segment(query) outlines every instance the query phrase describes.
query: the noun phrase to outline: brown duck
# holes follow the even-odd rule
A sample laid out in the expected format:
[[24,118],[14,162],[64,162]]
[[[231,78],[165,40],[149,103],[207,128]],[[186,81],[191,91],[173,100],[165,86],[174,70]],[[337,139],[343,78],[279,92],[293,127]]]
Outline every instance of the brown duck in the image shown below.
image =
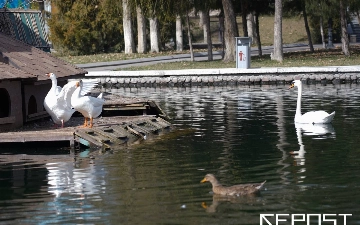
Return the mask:
[[226,187],[222,186],[218,181],[213,174],[207,174],[201,182],[202,183],[209,181],[212,185],[212,190],[214,194],[225,195],[232,196],[236,196],[254,194],[260,191],[260,190],[266,181],[262,182],[262,183],[242,184]]

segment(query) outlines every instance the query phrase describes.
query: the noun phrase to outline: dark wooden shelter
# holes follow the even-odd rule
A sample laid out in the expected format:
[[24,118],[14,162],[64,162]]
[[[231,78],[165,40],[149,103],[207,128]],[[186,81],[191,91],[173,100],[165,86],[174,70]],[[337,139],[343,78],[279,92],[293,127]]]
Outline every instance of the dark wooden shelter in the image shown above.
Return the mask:
[[63,86],[69,78],[74,79],[85,77],[86,71],[62,60],[50,54],[3,33],[0,33],[0,131],[6,131],[20,126],[29,121],[43,117],[48,116],[43,107],[43,102],[45,97],[51,86],[51,81],[45,74],[50,72],[55,73],[58,79],[58,85]]

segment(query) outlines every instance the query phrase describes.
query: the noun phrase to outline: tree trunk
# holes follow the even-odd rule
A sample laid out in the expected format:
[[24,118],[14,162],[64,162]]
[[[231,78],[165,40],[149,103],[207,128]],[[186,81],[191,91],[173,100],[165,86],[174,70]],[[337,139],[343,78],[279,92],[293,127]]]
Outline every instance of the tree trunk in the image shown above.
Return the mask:
[[[209,30],[208,32],[207,28],[208,30],[207,24],[207,20],[210,20],[209,14],[207,10],[203,10],[200,15],[203,15],[199,18],[202,20],[203,33],[204,43],[206,43],[208,39]],[[210,21],[209,24],[210,26]]]
[[122,0],[123,12],[123,28],[124,34],[125,52],[126,54],[130,54],[135,52],[135,47],[133,35],[131,20],[131,13],[130,8],[128,4],[128,0]]
[[261,41],[260,36],[259,21],[259,13],[257,12],[255,12],[255,20],[256,30],[256,34],[258,49],[258,55],[261,56],[262,56],[262,52]]
[[236,19],[233,7],[232,2],[231,0],[222,0],[223,7],[224,11],[224,26],[225,24],[224,31],[225,52],[224,59],[222,59],[226,62],[233,61],[235,61],[235,48],[236,46],[235,39],[238,35],[238,30],[237,26]]
[[187,31],[189,43],[190,51],[191,60],[193,63],[194,59],[194,56],[192,42],[190,28],[189,14],[188,16],[189,13],[187,11],[186,15],[187,27]]
[[137,23],[138,41],[138,53],[145,53],[147,49],[146,44],[146,25],[145,18],[143,14],[142,10],[138,5],[137,7]]
[[247,20],[247,6],[245,0],[241,0],[241,11],[242,19],[243,31],[243,35],[244,37],[248,37],[248,33]]
[[212,49],[212,42],[210,28],[210,21],[209,10],[206,10],[202,11],[203,16],[204,28],[204,35],[205,33],[207,34],[206,37],[207,39],[205,40],[207,44],[208,54],[208,60],[211,61],[213,60]]
[[302,9],[304,21],[306,31],[309,44],[310,50],[310,52],[314,52],[314,49],[312,41],[311,34],[308,23],[306,10],[305,3],[306,5],[305,0],[302,0]]
[[128,4],[128,0],[122,0],[123,10],[123,22],[124,36],[125,48],[125,52],[126,54],[130,54],[135,52],[135,48],[134,37],[132,29],[131,18],[131,13],[130,8]]
[[176,17],[176,50],[179,51],[183,51],[183,33],[181,17],[182,16],[178,15]]
[[257,44],[257,39],[256,34],[257,36],[256,29],[255,14],[254,12],[250,12],[247,16],[247,22],[248,36],[252,38],[252,44]]
[[271,58],[273,60],[277,60],[275,61],[282,62],[283,60],[283,48],[282,43],[283,45],[282,36],[282,0],[275,0],[275,7],[274,26],[274,51]]
[[159,46],[159,38],[158,33],[159,35],[158,28],[158,21],[157,17],[151,17],[153,18],[149,18],[150,28],[150,52],[158,52],[160,51]]
[[203,27],[204,26],[204,22],[203,13],[205,13],[201,10],[200,9],[198,13],[199,17],[199,27]]
[[221,58],[224,59],[225,48],[224,31],[224,18],[223,13],[220,13],[219,18],[219,41],[220,39],[222,49],[221,54]]
[[332,31],[332,24],[333,26],[332,18],[329,18],[328,21],[328,43],[327,48],[334,48],[333,42]]
[[324,18],[320,17],[320,26],[321,38],[322,40],[323,48],[326,48],[325,38],[324,34],[323,23],[323,19]]
[[343,0],[340,0],[340,11],[341,29],[341,34],[342,50],[344,55],[346,56],[350,56],[349,45],[349,39],[347,31],[346,13],[346,7],[345,9]]

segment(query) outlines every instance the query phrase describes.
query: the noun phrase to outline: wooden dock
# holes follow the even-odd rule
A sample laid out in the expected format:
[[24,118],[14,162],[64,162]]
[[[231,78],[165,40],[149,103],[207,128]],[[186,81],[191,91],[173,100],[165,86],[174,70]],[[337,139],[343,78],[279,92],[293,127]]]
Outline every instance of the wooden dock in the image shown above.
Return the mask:
[[94,125],[92,128],[82,127],[84,119],[81,115],[76,114],[66,123],[64,128],[55,128],[50,118],[32,122],[17,130],[9,132],[4,132],[0,133],[0,145],[27,144],[33,144],[38,145],[42,144],[60,146],[66,146],[76,148],[82,145],[92,148],[110,149],[120,145],[130,144],[140,140],[145,140],[161,133],[169,131],[172,127],[171,123],[167,121],[167,116],[155,102],[151,101],[146,101],[134,98],[126,99],[111,95],[106,97],[106,103],[104,106],[102,116],[98,118],[94,119]]
[[129,144],[139,140],[143,140],[171,129],[172,124],[160,117],[150,115],[146,116],[137,116],[125,117],[121,116],[105,117],[98,118],[94,120],[94,126],[91,128],[82,128],[83,118],[79,117],[72,118],[70,123],[66,123],[66,127],[62,128],[54,128],[50,121],[46,121],[34,124],[32,129],[21,130],[17,131],[0,133],[0,144],[8,143],[9,144],[19,143],[38,144],[42,143],[50,145],[54,145],[74,147],[78,145],[82,145],[90,147],[97,147],[105,149],[110,149],[118,145]]

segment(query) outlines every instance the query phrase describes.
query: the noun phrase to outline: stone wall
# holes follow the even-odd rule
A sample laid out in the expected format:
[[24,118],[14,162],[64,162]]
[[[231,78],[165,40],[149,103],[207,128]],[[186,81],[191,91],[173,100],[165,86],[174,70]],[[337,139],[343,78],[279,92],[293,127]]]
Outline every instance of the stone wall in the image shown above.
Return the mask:
[[134,87],[150,87],[163,86],[167,87],[196,86],[214,86],[237,85],[251,85],[274,84],[282,84],[289,83],[297,77],[301,78],[303,82],[312,83],[331,83],[335,84],[344,83],[360,83],[360,66],[349,66],[347,67],[315,67],[269,68],[247,69],[219,69],[187,70],[141,71],[109,71],[89,72],[86,77],[98,78],[101,84],[107,88]]

